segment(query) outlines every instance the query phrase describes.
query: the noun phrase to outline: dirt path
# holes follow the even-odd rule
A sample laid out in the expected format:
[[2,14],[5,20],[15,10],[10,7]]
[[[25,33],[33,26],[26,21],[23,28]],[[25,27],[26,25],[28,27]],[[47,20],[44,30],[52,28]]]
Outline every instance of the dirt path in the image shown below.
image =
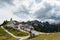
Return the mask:
[[31,36],[27,35],[29,36],[19,37],[14,35],[7,30],[2,26],[1,27],[2,29],[13,37],[19,39],[19,40],[23,40],[29,38]]

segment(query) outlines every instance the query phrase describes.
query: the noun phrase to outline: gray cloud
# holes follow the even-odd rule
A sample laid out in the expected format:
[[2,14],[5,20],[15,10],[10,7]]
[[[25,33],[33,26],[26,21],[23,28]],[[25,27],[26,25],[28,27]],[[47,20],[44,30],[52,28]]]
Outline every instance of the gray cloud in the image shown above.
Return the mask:
[[17,14],[24,13],[25,14],[29,14],[29,11],[25,6],[21,5],[17,12]]
[[29,9],[24,6],[22,4],[19,9],[15,12],[14,11],[14,15],[18,16],[20,18],[24,19],[28,19],[30,13],[28,12],[31,10],[27,10]]
[[60,1],[60,0],[56,0],[56,1]]
[[35,0],[36,3],[40,3],[42,0]]
[[52,7],[51,5],[46,3],[47,4],[44,4],[45,7],[40,9],[35,12],[36,18],[41,19],[42,18],[46,18],[48,12],[53,9],[53,5]]
[[[60,6],[56,5],[52,5],[49,3],[43,3],[44,7],[43,7],[38,10],[36,10],[34,14],[32,14],[30,13],[30,9],[29,9],[25,6],[21,5],[23,6],[20,6],[20,7],[14,14],[19,17],[22,18],[29,19],[29,17],[27,16],[33,15],[31,16],[33,19],[37,19],[41,20],[39,19],[44,20],[51,19],[56,20],[60,20]],[[32,6],[31,5],[31,7],[32,7]],[[53,11],[54,11],[54,12],[53,13]]]
[[13,0],[0,0],[0,7],[2,7],[6,5],[6,4],[13,5]]
[[[35,14],[34,14],[37,19],[42,19],[45,20],[46,19],[60,20],[60,14],[59,13],[60,13],[60,6],[57,5],[53,5],[53,6],[47,3],[47,4],[44,4],[45,6],[45,7],[38,10],[35,13]],[[54,10],[52,11],[52,10]],[[54,12],[53,12],[54,11]]]
[[49,18],[48,16],[49,19],[60,20],[60,6],[56,5],[55,4],[54,9],[53,7],[54,12],[51,11],[47,14],[51,14]]

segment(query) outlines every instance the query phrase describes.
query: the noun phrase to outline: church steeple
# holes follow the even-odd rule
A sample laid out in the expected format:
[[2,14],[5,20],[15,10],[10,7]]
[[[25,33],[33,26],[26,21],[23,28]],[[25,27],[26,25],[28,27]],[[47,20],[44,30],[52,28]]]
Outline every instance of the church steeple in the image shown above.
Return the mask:
[[10,22],[10,24],[13,24],[14,23],[11,17]]
[[9,20],[12,21],[12,18]]

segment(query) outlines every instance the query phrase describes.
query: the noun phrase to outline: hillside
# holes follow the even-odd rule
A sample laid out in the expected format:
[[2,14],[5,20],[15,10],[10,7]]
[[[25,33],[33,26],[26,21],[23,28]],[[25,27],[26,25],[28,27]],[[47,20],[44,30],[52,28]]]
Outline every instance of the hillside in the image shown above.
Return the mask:
[[21,37],[25,36],[28,36],[29,34],[28,33],[17,30],[11,27],[4,26],[4,28],[16,36],[21,36],[19,37],[23,36]]
[[11,36],[7,33],[0,27],[0,40],[19,40]]

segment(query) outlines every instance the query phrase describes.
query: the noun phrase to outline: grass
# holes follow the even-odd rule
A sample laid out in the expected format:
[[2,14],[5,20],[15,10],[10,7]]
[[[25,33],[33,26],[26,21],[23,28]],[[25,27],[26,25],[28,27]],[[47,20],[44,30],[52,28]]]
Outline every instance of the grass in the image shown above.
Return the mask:
[[7,33],[0,27],[0,40],[19,40],[11,36]]
[[60,33],[53,33],[55,34],[49,33],[51,34],[41,34],[37,36],[36,37],[31,39],[26,39],[29,40],[60,40]]
[[19,37],[24,36],[30,35],[28,33],[17,30],[11,27],[6,27],[8,26],[4,27],[6,29],[10,32],[16,36],[21,36]]

